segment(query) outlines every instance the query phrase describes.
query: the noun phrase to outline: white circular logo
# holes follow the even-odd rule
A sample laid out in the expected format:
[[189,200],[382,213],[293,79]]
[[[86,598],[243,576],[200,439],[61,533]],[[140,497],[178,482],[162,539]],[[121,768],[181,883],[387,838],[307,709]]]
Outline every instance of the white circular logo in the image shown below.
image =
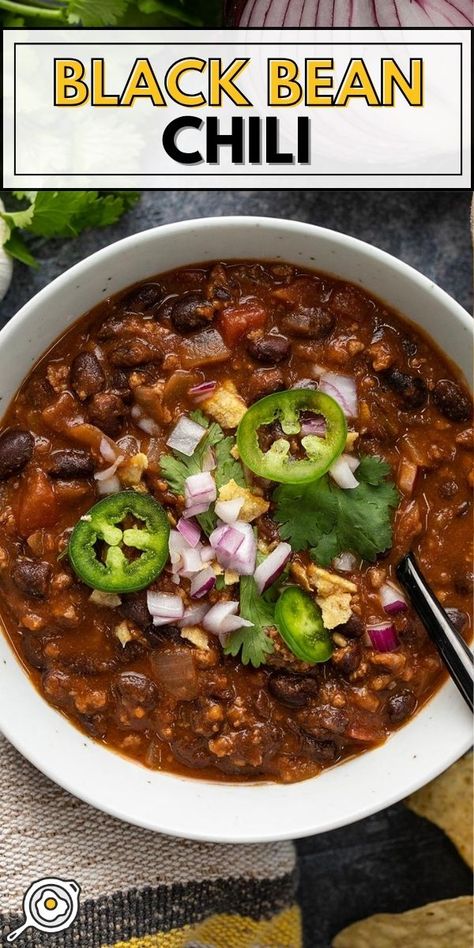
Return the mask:
[[23,908],[25,920],[22,925],[7,936],[7,942],[12,942],[30,926],[42,932],[59,932],[69,927],[76,918],[79,908],[80,886],[73,880],[64,880],[57,878],[44,878],[33,883],[25,893],[23,901]]

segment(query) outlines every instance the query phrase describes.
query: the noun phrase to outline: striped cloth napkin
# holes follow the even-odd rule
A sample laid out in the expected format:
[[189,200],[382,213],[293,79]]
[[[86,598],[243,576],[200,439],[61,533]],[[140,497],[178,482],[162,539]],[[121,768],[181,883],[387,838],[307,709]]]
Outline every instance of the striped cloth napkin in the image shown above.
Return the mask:
[[76,881],[81,889],[79,912],[69,928],[55,934],[41,932],[30,926],[13,944],[35,948],[176,948],[301,948],[301,918],[295,901],[296,865],[294,846],[289,842],[250,845],[208,844],[175,839],[125,824],[94,809],[66,793],[33,768],[0,735],[0,944],[7,947],[7,935],[24,922],[23,896],[36,880],[48,878]]

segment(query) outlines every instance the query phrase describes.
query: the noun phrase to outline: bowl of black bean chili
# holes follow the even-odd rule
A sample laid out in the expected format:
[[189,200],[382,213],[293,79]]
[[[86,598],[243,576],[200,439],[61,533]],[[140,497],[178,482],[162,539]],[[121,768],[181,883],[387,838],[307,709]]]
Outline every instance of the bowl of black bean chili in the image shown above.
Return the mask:
[[466,380],[471,367],[472,329],[466,311],[429,280],[391,256],[346,236],[304,224],[257,218],[221,218],[167,225],[120,241],[70,269],[30,301],[1,333],[0,516],[0,728],[37,767],[78,796],[123,819],[169,833],[203,839],[246,841],[302,836],[348,823],[399,799],[443,770],[469,746],[470,714],[445,674],[435,648],[396,581],[395,566],[410,549],[466,642],[472,633],[472,400]]

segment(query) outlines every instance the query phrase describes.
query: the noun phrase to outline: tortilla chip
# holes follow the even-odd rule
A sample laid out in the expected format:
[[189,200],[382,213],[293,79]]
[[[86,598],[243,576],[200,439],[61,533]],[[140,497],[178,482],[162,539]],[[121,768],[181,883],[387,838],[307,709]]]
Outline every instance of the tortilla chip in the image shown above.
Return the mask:
[[240,396],[234,383],[226,380],[223,384],[216,389],[211,396],[202,402],[201,406],[207,414],[210,414],[222,427],[227,429],[236,428],[247,409],[246,403]]
[[473,900],[472,896],[463,896],[458,898],[439,901],[399,914],[379,914],[358,922],[345,929],[336,936],[332,944],[332,948],[472,948],[473,938],[473,924],[472,920]]
[[321,609],[324,626],[329,630],[347,622],[352,614],[352,594],[358,590],[353,582],[319,567],[314,564],[310,564],[306,567],[296,562],[291,568],[292,573],[303,588],[316,591],[316,602]]
[[181,631],[181,638],[189,641],[198,648],[205,650],[209,650],[208,637],[206,632],[200,626],[186,626]]
[[473,868],[473,754],[469,753],[458,761],[436,779],[407,798],[406,805],[416,813],[438,825],[450,838],[466,862]]
[[232,479],[219,489],[219,501],[226,501],[238,498],[242,498],[244,502],[237,518],[241,521],[250,522],[267,512],[269,508],[269,503],[261,497],[254,494],[247,488],[242,487],[236,483],[235,479]]

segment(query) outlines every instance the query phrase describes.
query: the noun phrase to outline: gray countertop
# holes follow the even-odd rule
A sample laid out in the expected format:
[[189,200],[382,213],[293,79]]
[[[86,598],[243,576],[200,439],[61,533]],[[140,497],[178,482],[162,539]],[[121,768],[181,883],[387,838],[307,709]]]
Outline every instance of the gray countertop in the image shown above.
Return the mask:
[[[470,306],[471,260],[469,225],[470,196],[467,192],[429,191],[212,191],[144,191],[140,203],[119,224],[104,231],[87,233],[72,241],[36,241],[36,250],[42,265],[36,272],[17,264],[12,287],[0,307],[0,323],[6,322],[34,293],[74,263],[115,239],[162,223],[211,215],[248,214],[283,217],[315,223],[359,237],[397,256],[429,276],[469,310]],[[306,948],[329,948],[333,935],[351,921],[377,912],[400,911],[434,900],[471,892],[471,874],[448,839],[434,826],[399,804],[352,826],[297,842],[300,873],[300,899],[303,909]]]

